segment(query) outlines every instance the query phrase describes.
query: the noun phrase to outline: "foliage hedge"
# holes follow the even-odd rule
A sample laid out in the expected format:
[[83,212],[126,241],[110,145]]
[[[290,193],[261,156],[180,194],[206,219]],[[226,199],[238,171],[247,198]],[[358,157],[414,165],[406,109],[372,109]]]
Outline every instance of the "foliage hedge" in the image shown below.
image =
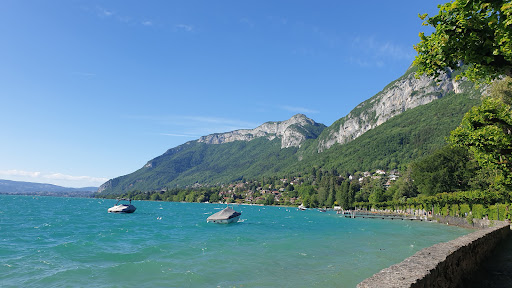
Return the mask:
[[485,215],[491,220],[497,220],[512,219],[511,211],[509,211],[512,201],[512,191],[507,191],[476,190],[472,191],[466,191],[447,193],[440,193],[433,196],[424,196],[422,195],[402,201],[389,201],[376,203],[372,204],[368,202],[358,202],[354,203],[355,207],[373,208],[383,210],[404,210],[408,208],[412,208],[418,210],[423,209],[427,211],[433,211],[434,214],[445,216],[450,216],[467,217],[471,213],[473,218],[482,219]]

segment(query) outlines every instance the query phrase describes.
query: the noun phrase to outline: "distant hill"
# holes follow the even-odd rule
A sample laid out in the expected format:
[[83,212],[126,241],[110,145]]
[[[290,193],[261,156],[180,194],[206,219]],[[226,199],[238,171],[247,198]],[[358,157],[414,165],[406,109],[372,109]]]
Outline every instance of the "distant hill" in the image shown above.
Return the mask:
[[88,197],[92,195],[99,188],[95,187],[73,188],[57,186],[58,185],[39,183],[28,182],[5,180],[0,180],[0,194],[35,195],[46,195],[65,196]]
[[380,92],[357,106],[346,116],[338,120],[328,127],[300,114],[282,122],[267,122],[254,129],[237,130],[231,132],[212,134],[170,149],[162,155],[148,161],[146,165],[133,173],[112,179],[100,186],[98,192],[105,194],[119,194],[136,190],[147,191],[201,184],[214,185],[230,183],[244,178],[255,179],[264,176],[282,175],[286,173],[299,173],[314,166],[348,172],[361,171],[376,169],[391,169],[402,168],[412,161],[430,153],[446,144],[445,138],[457,127],[465,113],[473,106],[478,104],[481,94],[471,83],[464,81],[455,81],[451,71],[444,73],[439,82],[423,77],[419,79],[414,77],[415,68],[409,68],[404,75],[389,84]]
[[317,137],[324,129],[325,125],[317,123],[301,114],[297,114],[287,121],[277,122],[267,122],[252,130],[241,130],[202,137],[196,141],[191,141],[171,149],[162,155],[151,160],[142,168],[128,175],[110,180],[100,187],[98,191],[108,194],[117,194],[134,190],[146,191],[170,187],[192,185],[196,183],[229,183],[245,177],[249,178],[272,174],[285,169],[296,161],[296,153],[302,144]]

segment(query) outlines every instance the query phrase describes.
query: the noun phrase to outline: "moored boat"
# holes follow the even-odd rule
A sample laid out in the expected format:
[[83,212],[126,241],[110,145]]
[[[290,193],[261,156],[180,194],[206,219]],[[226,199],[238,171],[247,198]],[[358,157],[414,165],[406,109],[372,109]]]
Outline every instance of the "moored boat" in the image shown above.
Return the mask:
[[302,210],[306,210],[307,209],[303,204],[303,203],[297,207],[299,208],[297,209]]
[[[121,198],[116,199],[118,200],[114,206],[108,209],[108,212],[111,213],[133,213],[136,209],[136,207],[135,206],[131,204],[131,199]],[[125,203],[118,204],[122,201],[126,201],[130,202],[127,204],[123,204]]]
[[236,211],[229,207],[226,207],[226,208],[212,215],[207,218],[207,222],[209,223],[230,224],[228,223],[238,222],[239,218],[241,215],[241,213]]

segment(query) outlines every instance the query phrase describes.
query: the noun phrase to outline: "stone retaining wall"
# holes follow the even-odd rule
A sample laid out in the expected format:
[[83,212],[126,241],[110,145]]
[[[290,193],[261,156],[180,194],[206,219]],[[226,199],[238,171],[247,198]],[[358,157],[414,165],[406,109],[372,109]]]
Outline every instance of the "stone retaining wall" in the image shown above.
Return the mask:
[[377,287],[381,288],[420,287],[457,287],[473,273],[482,261],[495,247],[499,242],[509,235],[510,231],[510,223],[502,221],[495,221],[495,226],[482,229],[448,242],[437,244],[419,251],[399,264],[393,265],[381,271],[357,285],[358,288],[364,288]]
[[509,223],[505,221],[489,220],[487,218],[479,219],[473,218],[470,224],[465,218],[450,216],[444,216],[436,215],[431,218],[439,223],[451,225],[460,227],[469,228],[476,228],[480,229],[490,227],[500,224]]

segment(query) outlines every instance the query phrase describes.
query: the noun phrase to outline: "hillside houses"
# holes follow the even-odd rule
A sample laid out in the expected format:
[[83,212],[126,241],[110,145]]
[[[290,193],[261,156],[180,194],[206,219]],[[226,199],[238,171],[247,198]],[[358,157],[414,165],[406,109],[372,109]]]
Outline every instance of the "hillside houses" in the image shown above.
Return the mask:
[[[369,193],[379,187],[387,190],[399,177],[398,171],[389,171],[380,170],[340,174],[334,169],[330,170],[312,169],[311,173],[304,175],[289,177],[263,177],[257,180],[244,180],[226,184],[208,185],[196,183],[183,189],[177,188],[168,188],[150,192],[132,192],[129,196],[139,200],[157,200],[181,202],[240,203],[266,205],[296,205],[304,203],[309,207],[324,207],[343,206],[347,205],[345,201],[360,201],[367,200]],[[351,189],[352,196],[347,196],[347,189]]]
[[376,179],[385,179],[386,181],[384,185],[387,189],[392,183],[392,181],[396,181],[399,177],[398,172],[397,170],[392,170],[388,176],[386,176],[387,172],[383,170],[377,170],[373,173],[372,173],[368,171],[364,172],[363,173],[362,177],[358,178],[358,182],[362,184],[365,179],[370,178],[375,180]]
[[[222,191],[218,192],[222,202],[231,202],[253,204],[285,204],[292,205],[298,202],[301,203],[303,200],[300,193],[302,185],[318,185],[320,181],[315,176],[312,180],[310,175],[308,179],[302,177],[282,178],[277,179],[268,182],[248,181],[226,185],[222,187]],[[336,182],[338,186],[344,181],[352,181],[356,178],[359,185],[363,186],[370,181],[380,181],[383,188],[387,189],[399,176],[397,171],[393,170],[388,172],[380,169],[373,172],[368,171],[357,173],[353,175],[343,175],[334,176],[337,178]]]

